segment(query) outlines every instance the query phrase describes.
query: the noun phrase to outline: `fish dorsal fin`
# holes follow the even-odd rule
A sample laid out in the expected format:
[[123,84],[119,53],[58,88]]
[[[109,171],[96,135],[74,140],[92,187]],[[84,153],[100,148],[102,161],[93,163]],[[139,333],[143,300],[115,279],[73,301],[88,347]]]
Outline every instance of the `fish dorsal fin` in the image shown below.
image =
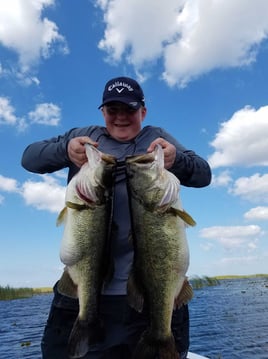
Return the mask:
[[57,226],[59,226],[64,223],[66,218],[67,212],[67,207],[65,206],[61,211],[58,216],[56,223]]
[[187,279],[187,277],[184,282],[180,292],[176,298],[174,300],[174,308],[179,308],[184,304],[186,304],[193,298],[194,294],[192,287]]

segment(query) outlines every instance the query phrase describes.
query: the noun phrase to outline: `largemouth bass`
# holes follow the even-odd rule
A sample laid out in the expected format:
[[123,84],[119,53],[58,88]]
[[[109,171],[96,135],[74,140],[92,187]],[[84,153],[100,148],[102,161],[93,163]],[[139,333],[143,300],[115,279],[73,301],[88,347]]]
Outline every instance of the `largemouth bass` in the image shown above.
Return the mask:
[[134,359],[179,359],[171,329],[171,322],[173,309],[187,303],[193,296],[192,289],[187,280],[186,275],[189,264],[189,253],[185,230],[186,224],[195,225],[194,221],[182,208],[179,197],[180,182],[173,174],[164,168],[164,157],[162,147],[157,145],[154,152],[126,158],[126,166],[131,216],[132,216],[132,230],[134,253],[134,260],[128,283],[128,292],[129,302],[132,307],[141,313],[144,303],[148,309],[150,322],[137,345],[134,355]]
[[59,290],[65,294],[73,296],[74,287],[76,287],[79,301],[79,313],[69,338],[68,351],[70,358],[81,358],[88,352],[90,346],[104,339],[104,330],[98,316],[99,297],[107,274],[109,259],[109,234],[111,217],[113,172],[116,162],[116,158],[98,151],[93,145],[85,144],[88,160],[68,184],[66,192],[66,206],[58,217],[58,224],[65,223],[60,252],[60,259],[65,265],[65,272],[59,283]]

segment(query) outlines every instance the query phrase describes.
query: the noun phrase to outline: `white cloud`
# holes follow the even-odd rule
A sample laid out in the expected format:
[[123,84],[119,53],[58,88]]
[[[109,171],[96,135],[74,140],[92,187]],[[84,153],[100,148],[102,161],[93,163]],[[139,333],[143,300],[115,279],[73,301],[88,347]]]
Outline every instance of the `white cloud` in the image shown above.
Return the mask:
[[24,73],[28,72],[32,66],[39,62],[41,57],[46,58],[50,56],[56,48],[59,48],[62,53],[67,53],[68,49],[64,38],[59,32],[57,25],[53,22],[46,18],[42,18],[42,12],[46,7],[51,6],[56,2],[53,0],[9,0],[7,1],[2,1],[0,9],[0,44],[12,50],[17,53],[19,58],[20,70]]
[[268,174],[261,175],[257,173],[249,177],[242,177],[236,180],[233,186],[229,191],[231,193],[235,195],[254,203],[258,202],[261,203],[268,203]]
[[202,229],[199,233],[200,237],[210,240],[212,240],[217,243],[221,245],[225,250],[234,250],[239,248],[242,249],[246,249],[250,251],[256,248],[258,239],[262,234],[261,228],[256,225],[250,225],[246,226],[215,226]]
[[37,104],[35,110],[30,112],[29,113],[28,115],[31,122],[34,123],[53,126],[57,126],[59,123],[61,119],[61,110],[57,105],[50,103]]
[[244,218],[248,220],[268,220],[268,207],[258,206],[254,208],[252,208],[244,214]]
[[212,176],[212,180],[211,185],[217,187],[225,187],[229,185],[233,182],[231,175],[230,177],[230,172],[227,170],[226,170],[217,175],[213,174]]
[[99,44],[99,48],[106,52],[110,60],[117,61],[125,59],[139,72],[142,66],[149,62],[157,61],[162,58],[164,67],[162,77],[170,85],[184,86],[190,81],[197,77],[214,69],[246,66],[254,62],[257,54],[258,47],[268,34],[268,19],[266,15],[268,11],[268,2],[264,0],[259,0],[257,5],[250,0],[222,1],[208,0],[170,0],[162,2],[151,0],[146,1],[140,0],[99,0],[95,2],[104,12],[104,21],[106,25],[104,35]]
[[[28,113],[28,117],[31,123],[35,123],[41,125],[57,126],[61,119],[61,109],[56,105],[52,103],[43,103],[41,104],[37,104],[34,110]],[[24,130],[28,127],[29,123],[23,118],[17,117],[15,113],[15,109],[12,105],[9,98],[4,97],[0,97],[0,124],[14,126],[20,131]]]
[[181,8],[185,1],[171,0],[165,3],[157,2],[153,0],[149,0],[145,2],[142,0],[130,0],[127,2],[123,0],[117,0],[115,1],[108,1],[104,4],[102,4],[102,8],[105,9],[104,19],[106,23],[106,27],[104,37],[99,43],[99,47],[107,52],[109,57],[117,61],[124,55],[126,55],[128,62],[138,67],[144,62],[154,60],[163,54],[163,43],[172,38],[176,35],[177,27],[177,18],[179,9]]
[[0,176],[0,191],[8,192],[12,193],[13,192],[18,192],[19,190],[19,186],[17,180],[16,180],[12,178],[5,177],[1,175]]
[[21,193],[27,205],[31,205],[39,210],[47,210],[51,212],[59,213],[64,206],[65,200],[65,195],[66,187],[60,185],[58,181],[53,177],[48,175],[44,175],[40,177],[44,180],[39,182],[28,180],[23,184],[21,189]]
[[[19,190],[19,185],[17,181],[15,179],[3,176],[0,173],[0,190],[1,192],[14,193],[19,193],[20,189]],[[0,196],[0,205],[3,204],[3,203],[5,199],[3,195],[1,193]]]
[[[27,205],[33,206],[39,210],[45,210],[58,213],[62,210],[65,205],[65,198],[66,186],[62,186],[57,178],[66,180],[66,175],[63,171],[55,174],[55,176],[49,175],[39,175],[37,176],[43,180],[37,181],[28,180],[21,185],[16,179],[5,177],[0,174],[0,191],[8,193],[15,193],[23,197]],[[0,194],[0,204],[4,202],[4,197]]]
[[9,99],[5,97],[0,97],[0,124],[14,125],[16,124],[18,120],[15,114],[14,115],[15,110],[11,104]]
[[214,147],[215,151],[208,159],[210,164],[213,168],[224,166],[232,166],[236,165],[247,166],[268,166],[268,159],[267,155],[268,151],[268,143],[267,139],[268,127],[268,106],[261,107],[257,110],[248,106],[234,113],[231,119],[223,123],[211,144]]

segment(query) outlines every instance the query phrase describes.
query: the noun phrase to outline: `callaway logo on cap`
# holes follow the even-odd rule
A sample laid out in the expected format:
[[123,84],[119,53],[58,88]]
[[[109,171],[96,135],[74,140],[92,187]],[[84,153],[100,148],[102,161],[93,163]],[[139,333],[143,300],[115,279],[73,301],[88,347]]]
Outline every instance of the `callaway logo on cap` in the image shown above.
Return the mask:
[[140,108],[140,107],[145,105],[143,91],[138,83],[133,79],[126,77],[120,77],[109,80],[106,84],[103,94],[102,104],[99,107],[99,109],[110,102],[121,102],[126,104],[136,109]]

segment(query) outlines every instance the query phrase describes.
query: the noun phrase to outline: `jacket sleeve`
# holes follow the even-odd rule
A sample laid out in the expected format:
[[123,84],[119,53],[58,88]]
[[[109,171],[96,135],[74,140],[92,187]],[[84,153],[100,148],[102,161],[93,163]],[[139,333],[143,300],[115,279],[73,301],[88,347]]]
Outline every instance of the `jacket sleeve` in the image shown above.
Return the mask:
[[162,137],[172,144],[176,146],[176,157],[175,161],[173,165],[169,170],[176,175],[176,176],[180,181],[182,185],[189,187],[204,187],[209,185],[211,181],[211,170],[209,165],[207,161],[198,155],[193,151],[185,148],[170,135],[162,129]]
[[68,143],[72,137],[88,135],[90,134],[86,132],[86,128],[80,129],[72,129],[64,134],[57,137],[54,137],[47,140],[43,140],[29,145],[24,151],[21,162],[22,166],[27,170],[31,172],[38,173],[51,173],[58,170],[68,167],[73,166],[68,156],[67,149]]

